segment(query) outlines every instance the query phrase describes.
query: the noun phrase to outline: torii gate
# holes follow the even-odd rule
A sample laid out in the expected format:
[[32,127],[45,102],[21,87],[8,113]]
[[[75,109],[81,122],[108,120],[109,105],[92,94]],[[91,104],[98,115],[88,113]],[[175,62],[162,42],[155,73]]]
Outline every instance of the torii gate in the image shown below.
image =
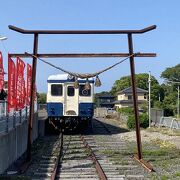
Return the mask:
[[[24,58],[29,58],[33,55],[32,72],[32,82],[30,102],[30,114],[28,124],[28,132],[27,155],[27,161],[30,161],[31,157],[32,132],[32,126],[34,110],[34,95],[33,97],[36,79],[36,75],[37,57],[46,58],[92,58],[99,57],[97,58],[108,57],[126,57],[131,55],[134,54],[133,49],[133,42],[132,35],[135,34],[142,34],[152,30],[156,29],[156,25],[150,26],[140,30],[26,30],[10,25],[9,24],[9,29],[24,34],[34,34],[33,54],[29,54],[25,53],[19,54],[10,54],[11,57],[16,57],[18,56]],[[69,53],[63,54],[39,54],[38,51],[38,38],[40,34],[100,34],[126,34],[128,39],[128,44],[129,52],[127,53],[85,53],[67,54]],[[151,171],[153,170],[152,166],[148,163],[143,160],[142,153],[142,147],[140,131],[139,115],[138,110],[137,95],[135,77],[135,72],[134,57],[156,57],[156,53],[136,53],[135,55],[130,57],[130,61],[131,79],[133,94],[133,100],[135,120],[136,133],[137,147],[137,155],[134,155],[134,159],[138,161],[144,167],[148,170]]]

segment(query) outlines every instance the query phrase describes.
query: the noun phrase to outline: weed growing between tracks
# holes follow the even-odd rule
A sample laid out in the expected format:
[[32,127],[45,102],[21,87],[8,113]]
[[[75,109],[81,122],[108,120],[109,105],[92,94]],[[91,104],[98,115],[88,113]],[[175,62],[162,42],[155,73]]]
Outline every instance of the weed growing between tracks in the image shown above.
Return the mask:
[[[155,180],[158,179],[164,180],[175,179],[180,179],[180,150],[178,149],[172,144],[167,141],[163,141],[157,138],[156,140],[152,141],[149,143],[143,143],[143,157],[147,162],[151,163],[153,167],[156,172],[148,173],[146,177],[147,178]],[[113,149],[107,149],[102,151],[102,154],[105,154],[113,164],[122,165],[134,165],[137,164],[135,160],[134,162],[133,160],[133,164],[129,164],[132,163],[132,162],[128,160],[128,158],[137,152],[136,143],[134,142],[128,142],[127,140],[127,150],[125,151],[121,151]]]

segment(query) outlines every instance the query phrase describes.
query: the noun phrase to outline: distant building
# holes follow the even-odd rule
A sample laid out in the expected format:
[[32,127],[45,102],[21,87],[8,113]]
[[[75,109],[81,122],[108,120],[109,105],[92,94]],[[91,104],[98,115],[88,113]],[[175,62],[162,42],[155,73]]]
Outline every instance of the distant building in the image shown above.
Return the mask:
[[7,94],[8,91],[8,81],[5,80],[4,83],[4,89]]
[[98,96],[97,99],[97,107],[101,107],[112,108],[114,107],[114,104],[115,96],[113,96],[107,93],[108,94],[103,94]]
[[[117,93],[117,100],[115,101],[114,102],[116,108],[132,107],[133,107],[133,98],[132,87],[128,87],[128,88],[122,90],[118,92]],[[137,89],[138,105],[142,104],[146,102],[147,102],[147,95],[148,91],[140,88],[137,88]]]

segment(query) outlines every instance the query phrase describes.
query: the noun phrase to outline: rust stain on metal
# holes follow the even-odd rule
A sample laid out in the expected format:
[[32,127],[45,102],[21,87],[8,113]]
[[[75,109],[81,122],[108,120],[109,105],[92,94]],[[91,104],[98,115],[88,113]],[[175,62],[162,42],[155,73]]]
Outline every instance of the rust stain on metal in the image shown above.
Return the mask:
[[147,162],[142,159],[140,159],[139,160],[138,155],[134,155],[133,158],[138,162],[147,170],[150,172],[154,172],[153,168],[150,163]]
[[154,25],[147,27],[143,29],[137,30],[25,30],[12,25],[8,25],[9,29],[13,30],[20,33],[27,34],[126,34],[130,33],[135,34],[140,34],[145,33],[154,29],[156,29],[156,25]]
[[[32,138],[32,130],[34,114],[34,95],[36,79],[36,72],[37,62],[37,58],[35,57],[33,57],[32,69],[32,73],[31,88],[30,106],[30,112],[28,124],[28,132],[27,149],[27,161],[30,161],[31,159],[31,154]],[[37,54],[38,50],[38,34],[34,34],[34,39],[33,54]]]
[[[128,53],[72,53],[70,54],[37,54],[37,57],[42,58],[98,58],[96,57],[100,58],[117,57],[127,57],[131,55]],[[133,56],[136,57],[156,57],[156,53],[137,53]],[[12,53],[10,55],[11,57],[15,57],[28,58],[33,57],[31,56],[36,54],[33,54],[29,55],[25,53],[23,54],[24,53],[20,54],[16,54]]]
[[[136,137],[137,141],[138,158],[141,159],[142,159],[142,147],[140,131],[140,129],[139,114],[138,110],[137,93],[136,88],[135,73],[134,58],[132,55],[130,58],[130,64],[131,76],[131,80],[133,95],[134,112],[135,118]],[[133,47],[132,34],[128,34],[128,39],[129,53],[132,54],[133,52]]]

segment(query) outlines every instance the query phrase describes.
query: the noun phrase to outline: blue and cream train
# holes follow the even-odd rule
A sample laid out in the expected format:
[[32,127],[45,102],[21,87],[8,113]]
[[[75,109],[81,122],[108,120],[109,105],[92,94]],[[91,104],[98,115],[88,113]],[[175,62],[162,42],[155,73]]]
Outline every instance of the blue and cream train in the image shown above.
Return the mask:
[[74,88],[74,85],[75,79],[71,77],[66,74],[60,74],[56,75],[50,75],[47,81],[48,85],[47,100],[47,109],[49,121],[50,120],[54,122],[63,122],[67,126],[74,126],[78,124],[83,121],[87,121],[91,119],[92,119],[94,110],[93,107],[94,85],[94,81],[92,78],[88,80],[90,84],[90,89],[85,89],[85,86],[86,80],[78,78],[79,86],[78,88]]

